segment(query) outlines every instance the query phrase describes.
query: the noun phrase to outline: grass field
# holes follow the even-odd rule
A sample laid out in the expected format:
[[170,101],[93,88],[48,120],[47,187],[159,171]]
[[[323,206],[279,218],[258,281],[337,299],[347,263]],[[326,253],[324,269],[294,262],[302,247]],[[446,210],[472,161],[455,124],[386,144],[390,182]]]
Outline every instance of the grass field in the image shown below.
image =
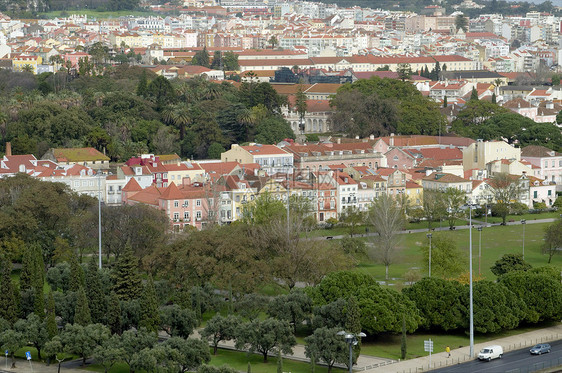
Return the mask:
[[[482,229],[482,253],[480,261],[480,272],[483,277],[493,281],[496,277],[491,273],[490,268],[504,253],[523,253],[523,225],[514,225],[512,226],[495,226]],[[425,233],[402,234],[401,240],[394,264],[389,267],[390,286],[402,285],[405,273],[412,269],[419,269],[422,275],[426,275],[425,263],[421,262],[423,258],[420,248],[427,240]],[[543,241],[544,229],[549,223],[542,223],[538,224],[526,224],[525,229],[525,260],[536,267],[547,265],[548,256],[541,252],[541,246]],[[458,230],[456,231],[444,231],[439,233],[456,242],[464,256],[458,260],[464,260],[468,264],[469,230]],[[384,280],[386,268],[382,265],[366,259],[361,260],[355,270],[371,275],[378,280]],[[472,232],[473,240],[473,269],[476,276],[479,266],[478,253],[480,238],[479,232],[474,228]],[[553,257],[551,265],[562,268],[562,254]]]

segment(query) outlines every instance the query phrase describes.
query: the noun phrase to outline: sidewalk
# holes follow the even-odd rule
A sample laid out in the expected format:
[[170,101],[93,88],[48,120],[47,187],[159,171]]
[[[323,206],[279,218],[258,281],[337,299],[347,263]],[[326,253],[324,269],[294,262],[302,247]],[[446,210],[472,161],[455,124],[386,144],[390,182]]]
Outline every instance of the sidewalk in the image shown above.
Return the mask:
[[[451,357],[447,359],[447,355],[444,351],[432,354],[431,363],[431,369],[429,366],[429,356],[404,361],[378,368],[366,370],[366,372],[373,373],[405,373],[426,371],[460,363],[471,360],[469,356],[470,346],[460,348],[451,350]],[[533,345],[537,343],[557,340],[562,338],[562,325],[546,328],[482,343],[474,344],[474,352],[475,356],[483,347],[491,345],[499,345],[503,347],[504,353]]]

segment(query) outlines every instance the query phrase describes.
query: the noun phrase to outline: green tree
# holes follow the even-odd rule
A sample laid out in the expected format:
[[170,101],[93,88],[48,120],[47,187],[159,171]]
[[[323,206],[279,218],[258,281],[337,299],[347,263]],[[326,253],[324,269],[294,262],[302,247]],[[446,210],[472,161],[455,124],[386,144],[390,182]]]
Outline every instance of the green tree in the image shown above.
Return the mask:
[[154,283],[150,274],[141,294],[140,300],[141,310],[141,317],[139,325],[143,327],[150,331],[157,332],[160,324],[160,318],[158,310],[158,302],[154,286]]
[[337,334],[341,329],[335,328],[329,328],[324,327],[315,329],[313,334],[305,338],[305,355],[316,362],[318,359],[328,366],[328,372],[331,372],[335,363],[346,364],[348,361],[348,351],[347,344],[341,336]]
[[200,51],[196,52],[191,61],[191,64],[205,67],[209,68],[210,66],[210,59],[209,54],[205,47]]
[[103,292],[101,275],[93,257],[89,263],[85,275],[85,290],[90,310],[91,318],[93,323],[104,323],[107,311],[107,301],[104,292]]
[[402,329],[401,338],[401,358],[403,361],[406,357],[407,353],[407,334],[405,316],[403,315]]
[[458,30],[462,30],[463,32],[467,32],[468,30],[468,19],[462,14],[458,14],[455,19],[455,28],[458,32]]
[[500,278],[500,282],[504,285],[526,304],[525,321],[527,322],[534,323],[551,320],[558,320],[562,315],[562,285],[558,279],[547,274],[539,273],[533,273],[529,271],[512,271],[507,273]]
[[459,329],[464,325],[464,317],[467,311],[461,300],[464,292],[462,285],[455,281],[446,280],[432,277],[433,278],[424,278],[408,288],[403,289],[403,293],[411,300],[415,302],[416,306],[420,313],[421,318],[420,327],[427,330],[431,330],[440,329],[444,331]]
[[353,234],[356,233],[356,229],[363,223],[365,218],[365,214],[361,211],[360,211],[358,207],[354,206],[350,206],[342,210],[339,220],[344,224],[349,227],[349,233],[350,237],[353,237]]
[[505,225],[508,213],[509,214],[511,203],[519,201],[523,188],[519,179],[517,176],[511,175],[504,173],[498,173],[491,178],[490,183],[493,189],[494,198],[496,202],[491,211],[496,215],[502,217],[502,223]]
[[302,85],[299,85],[297,92],[295,96],[295,107],[297,114],[298,112],[300,123],[301,123],[299,128],[304,132],[304,128],[300,128],[305,126],[304,125],[304,118],[307,111],[307,97],[305,93],[303,92]]
[[81,288],[83,288],[84,284],[84,272],[78,260],[77,256],[73,254],[70,261],[70,277],[69,290],[76,292]]
[[121,308],[117,294],[115,292],[111,292],[108,302],[106,324],[109,327],[112,334],[121,334]]
[[18,313],[19,313],[15,294],[17,293],[11,278],[12,266],[11,260],[6,258],[3,253],[0,253],[0,319],[4,319],[12,324],[18,319]]
[[312,301],[306,292],[305,292],[300,289],[293,289],[288,295],[280,295],[272,299],[269,305],[268,314],[273,317],[279,320],[287,320],[292,324],[294,333],[295,331],[296,334],[297,326],[310,317],[312,310]]
[[88,299],[85,292],[83,288],[80,288],[77,293],[77,298],[75,311],[74,318],[74,323],[83,326],[89,325],[92,321],[91,316]]
[[[44,352],[47,357],[48,365],[52,359],[56,360],[58,364],[58,373],[60,373],[61,363],[66,359],[63,354],[64,348],[60,336],[57,335],[46,343],[44,347]],[[60,354],[60,359],[59,357]]]
[[102,365],[105,373],[107,373],[117,362],[121,361],[124,351],[120,347],[120,339],[118,335],[113,335],[112,337],[105,341],[102,345],[95,348],[93,352],[93,358],[95,359],[96,363]]
[[179,305],[175,304],[160,308],[160,329],[165,331],[169,336],[173,337],[178,336],[176,337],[188,338],[189,336],[197,325],[198,320],[195,314],[192,310],[181,308]]
[[176,98],[175,92],[170,82],[163,76],[158,76],[148,84],[146,96],[155,103],[157,111],[161,111],[164,107],[170,104],[175,102]]
[[25,320],[23,319],[18,320],[14,325],[14,329],[18,332],[22,334],[27,342],[32,344],[36,348],[39,360],[41,357],[41,353],[42,349],[45,344],[49,339],[49,335],[47,329],[45,321],[35,314],[30,314]]
[[[558,219],[552,224],[546,227],[545,228],[545,233],[544,237],[543,250],[548,256],[548,263],[550,264],[553,256],[562,249],[562,219]],[[558,196],[557,201],[562,199],[562,198]]]
[[[431,250],[432,276],[435,276],[443,278],[453,278],[459,275],[465,267],[465,261],[461,259],[462,254],[457,247],[456,242],[449,237],[441,233],[432,233]],[[424,266],[428,269],[429,261],[429,240],[426,240],[424,244],[421,248],[424,259]]]
[[142,290],[142,282],[138,274],[138,260],[134,257],[130,243],[125,246],[124,252],[119,257],[113,269],[113,273],[112,273],[114,285],[113,289],[119,298],[126,301],[139,298]]
[[177,350],[179,354],[178,358],[175,362],[178,364],[179,372],[183,373],[187,371],[194,371],[200,366],[205,363],[209,363],[211,359],[208,344],[199,339],[194,339],[192,338],[186,339],[178,337],[172,337],[164,342],[162,346]]
[[216,355],[219,342],[234,339],[241,323],[241,319],[233,315],[229,315],[225,317],[217,314],[207,322],[204,329],[201,332],[201,337],[211,343],[213,347],[213,354]]
[[531,270],[532,266],[524,260],[522,254],[504,254],[500,259],[496,261],[494,265],[490,268],[493,274],[499,277],[507,273],[514,271],[526,271]]
[[[516,328],[525,316],[526,304],[511,291],[501,283],[493,283],[489,281],[479,281],[474,284],[474,328],[477,333],[496,333],[502,330],[512,329]],[[468,286],[465,286],[464,305],[468,310]],[[465,325],[468,325],[468,314],[465,317]],[[494,294],[493,298],[488,294]]]
[[292,353],[292,348],[297,344],[291,328],[288,322],[270,318],[263,320],[253,320],[245,324],[240,325],[236,334],[236,349],[246,348],[252,352],[256,351],[262,354],[265,363],[267,358],[270,351],[279,351],[286,354]]
[[46,315],[46,327],[49,339],[51,339],[58,335],[58,327],[56,322],[55,301],[54,303],[53,291],[51,290],[48,295],[47,305],[46,310],[47,310]]
[[216,142],[213,142],[209,147],[207,152],[210,159],[220,159],[222,153],[226,152],[226,149],[220,144]]
[[411,79],[412,71],[410,64],[406,63],[399,63],[397,67],[398,78],[404,82],[405,81]]
[[136,91],[136,94],[141,97],[146,97],[148,88],[148,83],[146,70],[143,70],[143,71],[139,80]]
[[61,340],[64,346],[65,352],[77,355],[82,359],[82,365],[86,365],[86,359],[92,356],[94,350],[110,338],[110,332],[108,328],[100,324],[90,324],[86,326],[75,324],[76,325],[67,324],[61,334]]
[[20,332],[16,331],[12,329],[7,329],[0,333],[0,346],[3,351],[8,351],[8,355],[12,358],[12,363],[11,367],[12,369],[16,368],[15,352],[26,345],[26,340],[24,335]]
[[119,347],[121,349],[122,353],[121,359],[129,365],[130,370],[135,371],[135,362],[138,358],[137,353],[150,349],[156,345],[157,341],[157,334],[150,332],[143,328],[137,330],[130,329],[124,332],[121,336],[119,342],[120,342]]
[[227,50],[222,57],[223,65],[223,69],[226,71],[235,71],[239,70],[238,54],[228,51]]
[[497,104],[497,98],[495,93],[495,91],[492,95],[491,101],[493,104]]
[[277,39],[274,35],[269,38],[268,43],[270,44],[271,48],[272,49],[276,49],[274,48],[278,45],[278,41]]
[[478,93],[475,87],[473,87],[471,92],[470,101],[477,101],[479,100]]
[[461,207],[465,204],[466,198],[466,194],[462,191],[458,189],[454,188],[447,188],[442,195],[443,200],[445,208],[447,212],[447,217],[449,224],[450,229],[454,228],[456,221],[462,213]]

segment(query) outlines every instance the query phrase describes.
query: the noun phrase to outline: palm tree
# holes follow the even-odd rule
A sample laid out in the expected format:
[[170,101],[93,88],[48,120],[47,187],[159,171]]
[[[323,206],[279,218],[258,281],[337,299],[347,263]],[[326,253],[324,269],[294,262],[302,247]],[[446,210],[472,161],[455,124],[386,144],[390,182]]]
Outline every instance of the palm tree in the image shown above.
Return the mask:
[[250,136],[250,131],[256,123],[257,122],[256,118],[250,110],[246,109],[244,109],[237,117],[237,121],[241,124],[244,130],[245,136],[244,141],[248,140]]
[[180,133],[180,140],[183,140],[185,133],[185,129],[188,124],[191,123],[191,105],[184,102],[180,102],[180,103],[168,106],[162,111],[164,121],[178,128]]

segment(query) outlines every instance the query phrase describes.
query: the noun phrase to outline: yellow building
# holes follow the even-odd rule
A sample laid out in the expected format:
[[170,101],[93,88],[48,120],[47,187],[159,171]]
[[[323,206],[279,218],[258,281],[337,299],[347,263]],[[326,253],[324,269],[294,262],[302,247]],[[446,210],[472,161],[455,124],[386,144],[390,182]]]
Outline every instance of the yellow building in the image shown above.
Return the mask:
[[13,71],[17,71],[19,72],[28,70],[34,74],[38,74],[37,73],[38,66],[42,64],[42,59],[40,56],[24,55],[20,55],[12,59],[12,65]]
[[406,181],[406,187],[405,192],[412,206],[417,207],[421,207],[423,204],[423,187],[419,184],[415,182],[411,181],[407,180],[409,181]]

